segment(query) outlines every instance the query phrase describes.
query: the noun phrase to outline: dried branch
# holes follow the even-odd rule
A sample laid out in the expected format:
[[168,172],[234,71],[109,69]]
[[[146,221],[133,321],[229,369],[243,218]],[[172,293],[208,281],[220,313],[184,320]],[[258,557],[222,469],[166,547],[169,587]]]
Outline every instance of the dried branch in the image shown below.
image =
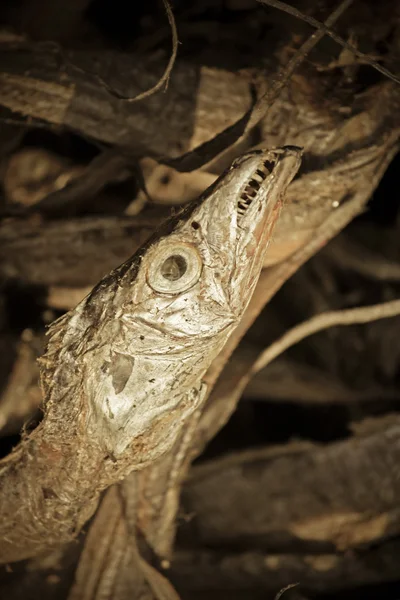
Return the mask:
[[350,325],[360,323],[367,323],[376,320],[393,317],[400,314],[400,300],[395,300],[375,305],[344,310],[334,311],[318,315],[296,326],[283,335],[282,337],[263,351],[255,362],[251,370],[252,375],[256,373],[267,366],[272,360],[281,354],[291,346],[297,343],[306,337],[328,328],[340,325]]
[[[135,498],[125,498],[124,493],[124,483],[121,487],[113,486],[109,491],[96,515],[85,542],[85,546],[81,557],[72,588],[67,600],[95,599],[98,595],[98,590],[101,589],[101,595],[109,600],[114,600],[131,597],[134,592],[136,597],[156,598],[162,600],[179,600],[178,596],[167,579],[141,557],[134,533],[129,529],[132,521],[132,513],[135,509]],[[139,569],[132,568],[138,563]]]
[[[31,285],[75,287],[85,287],[96,284],[101,277],[124,261],[141,245],[145,242],[168,214],[165,210],[159,209],[155,213],[133,217],[86,217],[40,222],[31,219],[5,220],[0,225],[0,274],[5,279],[15,279]],[[101,260],[99,260],[99,248],[101,248]]]
[[106,150],[94,158],[81,175],[73,179],[64,187],[49,194],[37,203],[31,206],[26,212],[39,212],[45,214],[56,214],[67,209],[71,211],[76,210],[83,201],[87,202],[87,200],[94,196],[108,184],[126,179],[132,174],[132,169],[131,162],[117,151],[112,150]]
[[285,12],[311,25],[324,33],[364,62],[396,83],[400,84],[400,79],[368,55],[361,52],[354,46],[346,41],[341,37],[330,29],[328,25],[320,22],[316,19],[303,13],[294,7],[286,3],[279,0],[257,0],[259,3],[273,7]]
[[299,581],[295,583],[289,584],[280,590],[276,596],[274,600],[280,600],[282,597],[286,592],[287,591],[299,585]]
[[[110,95],[93,76],[72,68],[66,77],[63,73],[57,53],[48,45],[21,42],[11,47],[0,43],[0,105],[8,110],[4,118],[9,120],[11,112],[22,126],[27,120],[29,126],[60,126],[78,133],[83,137],[122,147],[136,157],[145,156],[170,158],[181,154],[205,139],[211,138],[227,124],[236,121],[248,108],[251,101],[249,80],[227,69],[209,69],[178,60],[174,67],[174,75],[165,94],[153,94],[143,102],[124,103]],[[153,54],[142,55],[105,51],[97,52],[95,58],[89,51],[72,51],[67,52],[71,61],[85,71],[112,77],[112,85],[132,95],[140,94],[143,87],[155,84],[159,79]]]
[[[248,548],[280,553],[290,552],[295,542],[302,553],[313,549],[323,552],[334,545],[338,552],[380,544],[390,536],[398,536],[400,531],[400,515],[397,500],[400,489],[400,483],[396,475],[400,449],[400,418],[394,412],[368,425],[369,429],[348,439],[327,445],[302,442],[294,442],[280,446],[255,449],[229,455],[194,467],[183,488],[182,499],[182,512],[192,518],[180,522],[179,537],[181,544],[188,543],[194,548],[200,544],[212,547],[239,549],[244,542]],[[227,507],[226,489],[229,489],[229,511]]]
[[178,35],[174,15],[168,0],[162,0],[166,11],[172,34],[172,52],[165,70],[157,83],[147,90],[138,94],[133,97],[120,93],[103,78],[99,75],[81,68],[67,58],[63,50],[58,44],[53,44],[61,54],[64,60],[67,64],[85,75],[89,74],[95,78],[100,85],[104,89],[113,96],[124,102],[131,103],[140,101],[145,99],[159,91],[164,85],[167,90],[169,80],[176,60],[178,48]]

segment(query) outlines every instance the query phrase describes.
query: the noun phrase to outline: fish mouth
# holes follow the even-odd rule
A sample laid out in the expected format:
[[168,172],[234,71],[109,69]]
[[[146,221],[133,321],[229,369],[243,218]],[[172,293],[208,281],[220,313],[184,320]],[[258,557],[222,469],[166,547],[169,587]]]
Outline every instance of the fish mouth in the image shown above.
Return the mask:
[[272,174],[276,162],[270,160],[266,160],[258,166],[253,175],[245,185],[237,203],[237,214],[239,219],[244,215],[253,202],[257,197],[259,192],[268,176]]
[[241,221],[251,206],[259,197],[274,177],[274,172],[278,164],[287,157],[291,157],[291,160],[299,161],[302,153],[302,149],[295,146],[284,146],[284,147],[266,151],[261,150],[257,150],[247,154],[241,160],[245,160],[256,155],[260,155],[260,160],[251,176],[247,180],[240,191],[236,207],[238,224]]

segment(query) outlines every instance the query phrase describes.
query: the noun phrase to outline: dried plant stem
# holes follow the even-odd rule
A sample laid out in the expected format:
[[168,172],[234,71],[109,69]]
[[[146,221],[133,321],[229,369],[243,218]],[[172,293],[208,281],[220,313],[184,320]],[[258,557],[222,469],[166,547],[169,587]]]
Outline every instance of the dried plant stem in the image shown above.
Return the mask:
[[176,25],[172,9],[168,1],[169,0],[162,0],[167,14],[169,23],[171,28],[172,40],[172,50],[170,58],[163,74],[157,83],[152,87],[134,97],[125,96],[119,93],[110,86],[103,80],[102,83],[111,94],[124,101],[129,102],[135,102],[146,98],[159,91],[163,86],[167,89],[170,76],[177,56],[178,44],[178,37]]
[[266,366],[273,360],[287,349],[307,337],[315,333],[334,326],[366,323],[384,318],[388,318],[400,315],[400,300],[394,300],[388,302],[375,305],[344,310],[334,311],[320,314],[296,326],[287,332],[264,351],[260,355],[251,369],[251,373],[255,374]]
[[357,58],[361,59],[375,69],[397,83],[400,83],[400,79],[389,71],[389,70],[382,66],[368,55],[360,51],[354,46],[346,41],[340,36],[334,32],[325,24],[310,16],[306,15],[294,7],[286,3],[279,0],[256,0],[261,3],[276,8],[293,16],[305,22],[321,31],[343,47],[353,53]]
[[140,93],[133,97],[125,95],[119,92],[101,76],[97,74],[82,68],[76,64],[69,60],[61,46],[55,42],[46,42],[41,46],[47,46],[54,47],[61,56],[65,63],[77,71],[86,75],[90,75],[95,78],[99,85],[106,90],[111,95],[126,103],[133,103],[144,99],[158,92],[163,86],[167,89],[170,76],[176,60],[178,47],[178,35],[174,15],[168,0],[163,0],[163,2],[170,26],[172,37],[172,51],[167,65],[163,74],[156,84],[150,88]]
[[260,122],[269,108],[277,98],[290,79],[295,70],[304,60],[309,53],[325,35],[325,30],[335,23],[338,19],[350,6],[354,0],[343,0],[329,16],[326,21],[323,27],[319,29],[307,39],[295,54],[284,69],[280,72],[278,77],[271,87],[257,102],[244,132],[247,132]]
[[288,590],[298,586],[299,585],[298,581],[297,583],[292,583],[286,586],[278,592],[278,593],[275,598],[275,600],[280,600],[282,597]]

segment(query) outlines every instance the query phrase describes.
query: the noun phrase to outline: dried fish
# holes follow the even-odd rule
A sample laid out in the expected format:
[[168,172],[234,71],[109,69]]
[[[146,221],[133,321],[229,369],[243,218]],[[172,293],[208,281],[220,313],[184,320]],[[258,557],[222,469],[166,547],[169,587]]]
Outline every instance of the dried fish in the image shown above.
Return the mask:
[[[102,280],[80,304],[50,327],[47,353],[41,360],[42,382],[45,395],[45,417],[41,424],[2,465],[0,481],[0,510],[2,514],[0,561],[5,562],[26,558],[49,546],[57,545],[73,537],[93,511],[100,492],[132,471],[152,463],[171,448],[189,417],[200,405],[207,389],[201,379],[241,319],[257,283],[285,190],[299,168],[302,151],[297,147],[288,146],[274,150],[254,151],[241,157],[197,200],[172,219],[129,260]],[[22,514],[15,497],[23,494],[29,498],[31,509]]]
[[[88,405],[87,425],[106,452],[116,457],[128,449],[137,436],[148,435],[143,454],[135,452],[134,464],[141,465],[152,461],[171,447],[183,423],[199,404],[204,393],[201,378],[224,344],[246,308],[259,275],[282,193],[299,166],[300,149],[286,148],[276,151],[250,153],[238,159],[205,196],[191,205],[132,258],[99,284],[87,298],[50,330],[50,343],[47,357],[58,356],[44,372],[50,399],[59,395],[61,381],[74,383],[78,371]],[[258,170],[266,174],[257,191],[251,185]],[[157,436],[149,434],[155,427],[163,434]]]

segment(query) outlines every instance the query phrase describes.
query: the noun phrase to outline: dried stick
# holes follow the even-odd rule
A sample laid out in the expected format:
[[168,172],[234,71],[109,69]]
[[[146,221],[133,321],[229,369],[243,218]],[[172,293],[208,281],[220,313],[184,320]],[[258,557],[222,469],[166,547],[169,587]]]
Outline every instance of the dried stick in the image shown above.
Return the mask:
[[[172,50],[170,58],[163,74],[156,84],[147,90],[132,97],[122,94],[116,90],[102,77],[96,73],[90,72],[90,74],[96,79],[98,83],[112,95],[122,101],[129,103],[140,101],[156,93],[165,85],[164,92],[168,88],[168,84],[170,76],[176,60],[178,47],[178,37],[176,25],[172,10],[168,0],[162,0],[167,14],[169,23],[171,28],[172,40]],[[61,54],[67,64],[82,73],[88,73],[88,72],[70,61],[64,54],[62,49],[59,44],[53,44]]]
[[[271,87],[257,102],[245,130],[245,134],[247,132],[260,122],[269,108],[277,98],[284,86],[286,86],[297,67],[301,64],[309,53],[324,36],[325,32],[322,28],[316,32],[307,39],[285,67]],[[328,27],[335,23],[340,16],[348,9],[354,0],[343,0],[327,19],[325,25]]]
[[329,312],[317,315],[306,321],[292,328],[265,350],[263,351],[255,362],[251,370],[252,375],[256,373],[265,367],[273,360],[290,347],[305,338],[315,333],[334,326],[343,325],[350,325],[360,323],[366,323],[380,319],[393,317],[400,314],[400,299],[364,307]]
[[387,69],[374,60],[368,55],[360,51],[353,45],[347,42],[340,36],[334,32],[325,24],[310,16],[306,15],[294,7],[286,3],[279,0],[257,0],[259,3],[276,8],[293,16],[305,22],[323,32],[343,47],[351,52],[358,58],[390,79],[400,84],[400,80],[397,76],[393,74]]
[[288,590],[298,586],[299,584],[299,582],[295,582],[297,583],[293,583],[289,584],[283,588],[279,591],[275,598],[275,600],[280,600],[282,597]]
[[[194,467],[185,485],[182,496],[181,514],[193,515],[190,520],[181,523],[181,541],[190,540],[190,546],[237,548],[244,540],[248,540],[248,550],[261,542],[264,548],[277,548],[276,532],[280,532],[279,548],[282,553],[291,549],[293,536],[306,545],[315,542],[332,545],[340,552],[356,549],[365,544],[379,545],[390,535],[398,535],[400,528],[400,516],[397,499],[400,491],[400,482],[396,475],[400,452],[400,417],[393,413],[359,422],[355,435],[331,444],[317,444],[302,440],[276,446],[262,447],[230,454]],[[229,511],[225,491],[229,489]],[[303,580],[296,575],[287,581]]]

